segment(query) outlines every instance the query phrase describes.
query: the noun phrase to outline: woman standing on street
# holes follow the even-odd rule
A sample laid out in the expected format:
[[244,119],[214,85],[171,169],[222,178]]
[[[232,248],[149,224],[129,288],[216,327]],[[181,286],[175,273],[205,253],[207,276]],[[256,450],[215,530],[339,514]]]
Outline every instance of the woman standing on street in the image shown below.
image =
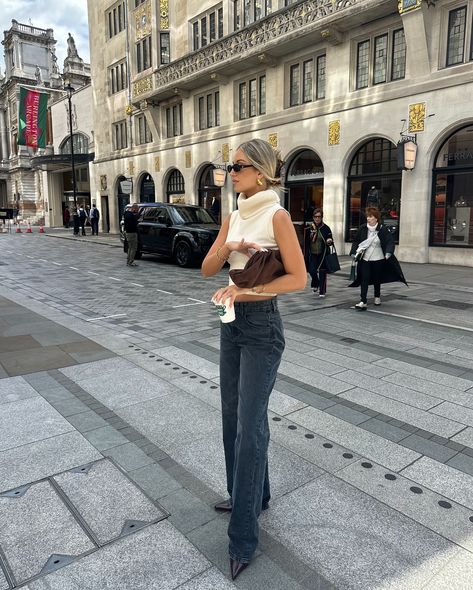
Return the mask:
[[361,286],[360,302],[354,306],[357,311],[367,311],[367,297],[369,284],[374,284],[374,306],[381,306],[381,283],[401,281],[407,285],[400,266],[394,255],[395,246],[393,237],[386,227],[380,221],[380,211],[373,207],[367,207],[366,212],[367,223],[360,226],[352,246],[350,254],[357,262],[357,271],[355,280],[349,287]]
[[233,580],[248,566],[257,547],[259,533],[258,518],[262,509],[267,509],[270,496],[267,457],[269,438],[267,407],[285,345],[282,322],[278,311],[276,295],[302,290],[307,282],[303,257],[289,213],[280,206],[279,196],[273,189],[280,185],[281,160],[268,142],[257,139],[243,143],[236,152],[233,165],[228,167],[235,191],[239,193],[237,210],[226,218],[215,242],[202,264],[202,274],[207,277],[217,274],[227,260],[231,269],[243,269],[252,251],[264,248],[280,250],[286,274],[266,284],[257,285],[251,289],[239,288],[229,280],[229,285],[217,290],[212,299],[217,303],[227,301],[235,307],[236,320],[221,324],[220,377],[224,449],[229,499],[216,505],[216,510],[232,512],[228,529],[231,574]]
[[324,298],[326,294],[327,282],[327,269],[325,265],[325,257],[328,252],[329,248],[333,243],[333,239],[331,229],[323,221],[323,213],[322,209],[318,208],[313,211],[313,222],[305,229],[304,236],[304,249],[306,265],[311,276],[311,287],[315,293],[319,292],[319,297]]

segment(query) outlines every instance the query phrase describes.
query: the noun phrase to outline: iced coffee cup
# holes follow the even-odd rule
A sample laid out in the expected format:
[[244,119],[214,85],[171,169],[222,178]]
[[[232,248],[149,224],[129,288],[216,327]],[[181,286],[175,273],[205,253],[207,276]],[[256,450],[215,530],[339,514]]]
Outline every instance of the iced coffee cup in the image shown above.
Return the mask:
[[213,298],[212,301],[214,304],[221,321],[224,323],[229,323],[235,320],[235,310],[234,306],[229,307],[230,299],[231,298],[227,298],[224,302],[217,303]]

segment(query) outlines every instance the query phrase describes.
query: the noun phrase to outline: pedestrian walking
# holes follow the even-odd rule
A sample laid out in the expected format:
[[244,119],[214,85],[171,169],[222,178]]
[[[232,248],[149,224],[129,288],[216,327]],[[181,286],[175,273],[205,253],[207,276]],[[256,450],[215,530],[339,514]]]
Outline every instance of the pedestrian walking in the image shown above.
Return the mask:
[[395,246],[393,237],[387,228],[381,222],[380,210],[373,207],[367,207],[366,212],[367,223],[360,226],[352,246],[350,254],[357,264],[356,269],[356,277],[349,287],[361,287],[360,302],[355,305],[356,311],[365,311],[367,307],[367,297],[369,285],[374,285],[374,306],[381,306],[381,284],[400,281],[407,284],[400,266],[394,254]]
[[331,245],[333,245],[333,238],[331,228],[323,222],[323,210],[317,207],[313,212],[313,222],[304,230],[304,250],[306,266],[311,277],[311,287],[314,293],[318,292],[320,298],[325,298],[327,287],[327,277],[328,271],[325,262],[325,258]]
[[81,233],[84,237],[86,235],[85,226],[87,219],[88,219],[87,214],[83,206],[80,206],[78,211],[79,219],[79,224],[81,229]]
[[73,216],[72,214],[73,220],[73,231],[74,235],[79,235],[80,223],[79,213],[79,209],[75,206],[74,205],[73,212]]
[[127,266],[137,267],[138,266],[134,261],[138,246],[138,213],[139,209],[137,204],[133,203],[131,207],[124,212],[124,225],[125,237],[128,245],[127,256]]
[[258,520],[261,510],[268,509],[270,497],[267,452],[270,434],[267,413],[268,403],[285,344],[282,321],[278,311],[276,295],[301,290],[305,287],[307,277],[301,249],[289,214],[281,207],[279,197],[274,189],[280,185],[280,171],[282,163],[277,152],[266,141],[255,139],[242,144],[235,153],[234,163],[228,167],[235,191],[239,193],[237,210],[225,219],[217,238],[202,264],[202,273],[206,278],[217,274],[228,260],[231,269],[243,269],[251,254],[264,248],[279,249],[286,273],[266,284],[257,285],[251,289],[239,288],[229,279],[229,285],[216,291],[212,299],[217,303],[225,302],[230,308],[234,305],[235,321],[221,324],[220,359],[220,379],[224,449],[228,499],[215,505],[215,510],[232,512],[228,529],[231,576],[234,580],[249,564],[257,547],[259,534]]
[[70,220],[71,215],[70,214],[69,207],[67,206],[66,205],[63,211],[63,224],[65,228],[69,228]]
[[100,215],[100,213],[95,204],[94,202],[90,211],[90,222],[92,231],[92,235],[97,235],[98,237],[98,230]]

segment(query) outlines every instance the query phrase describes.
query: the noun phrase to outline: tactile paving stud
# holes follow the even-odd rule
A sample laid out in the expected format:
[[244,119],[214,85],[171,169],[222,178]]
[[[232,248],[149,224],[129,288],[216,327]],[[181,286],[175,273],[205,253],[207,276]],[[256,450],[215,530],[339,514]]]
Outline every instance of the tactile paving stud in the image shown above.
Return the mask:
[[393,474],[388,473],[383,477],[388,480],[393,481],[397,479],[395,475]]
[[443,508],[449,509],[452,508],[452,504],[449,503],[449,502],[441,500],[441,501],[438,502],[438,505]]
[[351,459],[353,458],[353,454],[349,453],[343,453],[342,457],[343,456],[346,459]]
[[333,444],[329,443],[323,443],[323,447],[328,449],[333,448]]
[[127,520],[124,524],[120,533],[120,537],[127,535],[147,526],[149,523],[144,521],[134,520]]
[[313,439],[315,438],[313,434],[308,433],[304,435],[305,437],[305,438],[309,439]]
[[296,430],[297,428],[298,427],[294,425],[290,425],[289,424],[288,429],[292,430]]
[[281,418],[279,417],[273,417],[273,419],[272,417],[273,421],[280,422],[281,420]]
[[373,467],[373,465],[371,463],[367,462],[362,462],[361,465],[364,468],[369,469]]
[[410,489],[414,494],[422,494],[423,492],[424,491],[420,488],[415,486],[411,486]]

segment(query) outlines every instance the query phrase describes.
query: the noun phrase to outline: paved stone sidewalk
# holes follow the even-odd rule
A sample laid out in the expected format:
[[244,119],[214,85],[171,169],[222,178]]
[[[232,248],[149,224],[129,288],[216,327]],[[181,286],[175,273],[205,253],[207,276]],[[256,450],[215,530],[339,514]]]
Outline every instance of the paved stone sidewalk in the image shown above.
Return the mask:
[[[143,260],[139,270],[150,268],[154,276],[121,270],[121,252],[114,248],[104,261],[100,245],[75,244],[74,259],[67,267],[63,260],[72,253],[64,240],[29,243],[26,238],[14,243],[0,289],[0,342],[16,337],[4,346],[17,360],[0,355],[3,372],[0,387],[0,521],[9,523],[0,533],[0,559],[7,575],[0,590],[39,575],[27,584],[29,589],[174,588],[225,588],[458,589],[470,589],[473,572],[473,336],[466,269],[444,269],[441,283],[436,269],[424,269],[410,287],[391,286],[383,291],[383,308],[359,315],[351,309],[352,292],[341,288],[346,278],[330,277],[329,297],[322,303],[310,293],[280,299],[288,344],[269,409],[272,435],[270,457],[273,497],[270,510],[261,517],[262,541],[256,560],[234,584],[228,580],[226,517],[212,511],[212,504],[225,495],[219,412],[218,347],[219,324],[210,305],[191,305],[187,293],[204,302],[220,278],[205,282],[194,271]],[[46,367],[31,364],[37,354]],[[116,500],[107,490],[119,490]]]

